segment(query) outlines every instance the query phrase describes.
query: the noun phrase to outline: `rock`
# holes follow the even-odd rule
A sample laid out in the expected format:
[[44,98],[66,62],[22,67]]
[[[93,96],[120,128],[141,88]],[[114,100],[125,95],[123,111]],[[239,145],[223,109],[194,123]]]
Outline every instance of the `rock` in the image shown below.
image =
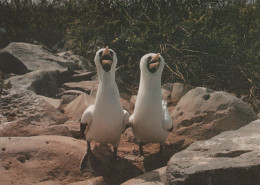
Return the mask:
[[190,90],[194,88],[193,86],[192,88],[192,86],[180,83],[174,83],[172,87],[171,95],[170,100],[170,101],[172,105],[176,105],[181,98]]
[[260,140],[260,120],[257,120],[235,131],[227,131],[209,140],[196,142],[191,145],[185,150],[174,155],[170,160],[167,166],[167,180],[169,184],[179,185],[180,184],[209,184],[213,185],[228,184],[245,185],[260,184],[260,150],[259,146]]
[[81,66],[77,64],[77,61],[69,60],[67,60],[61,57],[57,56],[56,56],[45,49],[40,45],[30,44],[28,43],[14,42],[9,44],[6,48],[2,49],[3,52],[8,52],[22,62],[28,69],[32,71],[35,70],[43,70],[47,71],[51,69],[52,70],[67,71],[67,70],[71,71],[74,70],[81,69]]
[[55,109],[59,109],[61,106],[61,99],[55,99],[43,96],[39,95],[37,96],[41,98],[44,100],[50,105],[54,107]]
[[73,135],[68,129],[65,125],[46,125],[48,126],[43,125],[39,125],[27,124],[15,122],[5,122],[1,124],[0,125],[0,137],[25,137],[43,135],[57,135],[64,136],[73,137]]
[[[75,64],[81,69],[85,69],[90,67],[91,66],[93,65],[91,64],[86,60],[85,59],[84,57],[77,55],[73,54],[73,52],[71,51],[65,51],[63,52],[58,53],[55,55],[59,56],[59,57],[74,63]],[[89,66],[86,66],[87,65]]]
[[182,97],[173,111],[172,116],[174,127],[174,133],[179,135],[184,136],[184,135],[196,140],[203,140],[208,139],[224,131],[237,129],[257,119],[256,115],[250,107],[245,103],[239,99],[232,95],[226,92],[220,92],[200,87],[190,90],[190,91]]
[[260,117],[260,113],[256,116],[258,116],[259,119]]
[[137,95],[133,95],[130,100],[130,101],[134,106],[136,101]]
[[92,165],[93,170],[95,174],[98,174],[98,176],[102,176],[104,179],[106,184],[120,184],[124,182],[130,178],[132,178],[139,175],[143,173],[138,167],[120,156],[120,151],[118,154],[117,160],[113,160],[113,153],[110,146],[106,146],[96,143],[93,141],[91,142],[93,157],[90,161]]
[[88,180],[84,181],[80,181],[68,184],[71,185],[106,185],[105,181],[104,181],[103,177],[96,177],[92,178]]
[[141,184],[139,185],[148,184],[146,185],[151,184],[164,185],[166,182],[166,167],[163,167],[156,170],[151,171],[139,176],[138,176],[123,183],[122,185],[132,185]]
[[162,99],[167,100],[169,102],[171,95],[171,91],[166,90],[162,88],[161,90],[162,92]]
[[56,97],[61,99],[61,101],[62,105],[67,104],[68,104],[78,97],[78,96],[82,94],[82,91],[74,90],[64,90],[64,91],[56,95]]
[[134,106],[131,102],[126,100],[122,98],[120,98],[120,101],[124,110],[127,110],[129,114],[132,114],[134,109]]
[[45,125],[43,126],[52,125],[56,125],[63,124],[67,120],[66,116],[57,110],[52,106],[51,106],[45,101],[36,95],[31,91],[16,91],[10,90],[6,95],[2,95],[0,101],[0,108],[2,116],[0,120],[0,124],[2,124],[7,121],[7,122],[28,124],[33,125]]
[[93,76],[97,73],[95,72],[85,72],[83,73],[77,73],[72,76],[70,80],[72,82],[89,81],[90,81],[92,77]]
[[2,71],[4,73],[10,73],[19,74],[21,75],[26,73],[29,72],[29,71],[25,65],[18,59],[9,53],[10,52],[4,51],[0,51],[0,71]]
[[96,81],[83,81],[79,82],[71,82],[63,84],[62,87],[66,90],[76,90],[81,91],[85,93],[90,94],[90,93],[92,90],[93,89],[97,89],[98,87],[98,82]]
[[12,85],[12,89],[17,90],[30,90],[34,92],[39,95],[48,96],[50,97],[55,95],[58,91],[59,87],[59,70],[49,71],[36,70],[29,73],[23,74],[25,75],[20,75],[14,76],[8,79],[7,82],[10,82]]
[[70,119],[71,120],[80,121],[81,117],[83,113],[89,105],[94,104],[95,102],[95,98],[91,96],[84,93],[83,93],[79,96],[65,107],[64,109],[65,113]]
[[33,184],[47,182],[59,182],[56,184],[68,184],[71,182],[83,180],[87,178],[94,177],[90,174],[86,174],[85,178],[80,171],[79,166],[80,161],[86,150],[86,145],[84,141],[73,139],[75,138],[60,136],[34,136],[32,137],[0,137],[0,158],[1,184],[6,185],[11,184]]
[[69,120],[65,122],[62,126],[66,128],[69,132],[73,138],[80,139],[82,139],[82,133],[80,131],[80,125],[79,121],[71,120]]

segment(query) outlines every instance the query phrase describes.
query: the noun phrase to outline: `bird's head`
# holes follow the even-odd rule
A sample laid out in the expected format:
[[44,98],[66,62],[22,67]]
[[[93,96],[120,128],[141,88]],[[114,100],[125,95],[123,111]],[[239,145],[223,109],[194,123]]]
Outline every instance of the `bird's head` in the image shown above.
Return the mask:
[[163,70],[164,66],[164,61],[163,57],[159,54],[150,53],[145,55],[141,58],[140,65],[140,69],[143,73],[144,72],[151,74],[161,74]]
[[97,51],[94,61],[95,59],[95,63],[96,67],[106,72],[112,71],[110,70],[115,68],[117,64],[117,60],[116,53],[107,46],[106,48],[103,48],[98,51]]

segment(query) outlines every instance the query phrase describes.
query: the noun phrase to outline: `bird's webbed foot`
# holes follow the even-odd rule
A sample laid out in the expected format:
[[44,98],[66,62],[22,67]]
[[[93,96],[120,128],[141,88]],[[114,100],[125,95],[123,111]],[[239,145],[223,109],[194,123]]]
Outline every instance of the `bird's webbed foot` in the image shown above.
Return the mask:
[[88,145],[87,150],[85,154],[81,160],[80,165],[80,170],[83,172],[94,172],[91,164],[91,160],[93,155],[90,147],[90,143],[88,140],[87,143]]

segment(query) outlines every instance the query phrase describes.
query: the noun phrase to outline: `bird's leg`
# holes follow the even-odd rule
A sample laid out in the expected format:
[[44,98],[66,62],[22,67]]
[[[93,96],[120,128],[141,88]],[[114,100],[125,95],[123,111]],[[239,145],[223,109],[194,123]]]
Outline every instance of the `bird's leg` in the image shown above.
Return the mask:
[[141,141],[139,144],[139,151],[140,153],[139,154],[140,156],[144,156],[143,149],[143,143]]
[[90,158],[92,155],[91,147],[90,142],[91,141],[87,141],[87,150],[85,154],[81,160],[80,165],[80,170],[82,171],[86,171],[93,172],[92,166],[91,165]]
[[90,141],[87,141],[87,153],[90,153],[91,156],[92,154],[91,148]]
[[160,149],[159,154],[162,155],[163,154],[164,144],[165,143],[160,143]]
[[117,157],[117,153],[118,149],[117,147],[114,147],[113,158],[114,159],[118,158]]

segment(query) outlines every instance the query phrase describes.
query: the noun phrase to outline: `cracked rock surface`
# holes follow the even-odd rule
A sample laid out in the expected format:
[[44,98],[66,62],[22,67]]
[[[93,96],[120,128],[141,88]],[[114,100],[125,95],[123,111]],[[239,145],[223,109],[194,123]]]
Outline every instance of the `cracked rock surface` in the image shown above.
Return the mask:
[[186,184],[208,184],[212,185],[227,184],[245,185],[260,184],[260,149],[259,145],[260,141],[260,120],[257,120],[237,130],[224,132],[217,136],[209,140],[196,142],[191,145],[185,150],[174,155],[170,160],[167,166],[167,179],[169,184],[181,185]]

